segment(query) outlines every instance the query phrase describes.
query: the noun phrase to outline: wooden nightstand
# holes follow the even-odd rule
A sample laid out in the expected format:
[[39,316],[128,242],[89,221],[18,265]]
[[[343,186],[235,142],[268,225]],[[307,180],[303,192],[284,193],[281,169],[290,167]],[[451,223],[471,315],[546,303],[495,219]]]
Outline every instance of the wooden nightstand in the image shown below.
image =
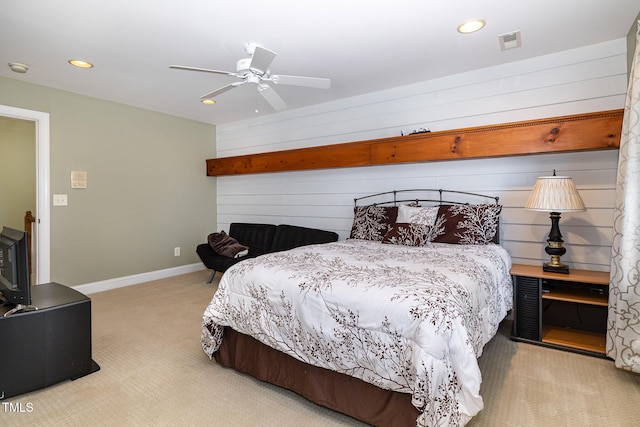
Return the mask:
[[511,270],[514,286],[514,319],[511,339],[602,357],[605,357],[608,304],[609,272],[582,270],[572,270],[567,274],[544,272],[541,266],[514,264]]

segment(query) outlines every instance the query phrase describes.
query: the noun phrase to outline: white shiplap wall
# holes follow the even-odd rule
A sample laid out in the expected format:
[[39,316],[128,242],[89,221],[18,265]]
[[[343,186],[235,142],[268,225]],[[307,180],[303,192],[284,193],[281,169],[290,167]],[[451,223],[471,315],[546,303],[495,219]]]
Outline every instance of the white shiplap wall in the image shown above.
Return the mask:
[[[537,177],[549,174],[554,169],[573,178],[587,206],[588,212],[562,215],[561,228],[568,251],[563,260],[576,268],[608,270],[609,266],[617,155],[615,150],[610,151],[527,156],[294,172],[217,177],[218,229],[228,229],[230,222],[286,223],[336,231],[341,239],[347,237],[351,226],[353,198],[375,192],[411,188],[443,188],[487,193],[499,196],[504,208],[501,217],[501,241],[516,262],[535,264],[547,259],[544,248],[550,225],[548,214],[526,211],[523,206]],[[429,81],[321,105],[217,126],[217,156],[221,157],[387,137],[422,127],[434,131],[623,108],[626,89],[626,40],[619,40]]]

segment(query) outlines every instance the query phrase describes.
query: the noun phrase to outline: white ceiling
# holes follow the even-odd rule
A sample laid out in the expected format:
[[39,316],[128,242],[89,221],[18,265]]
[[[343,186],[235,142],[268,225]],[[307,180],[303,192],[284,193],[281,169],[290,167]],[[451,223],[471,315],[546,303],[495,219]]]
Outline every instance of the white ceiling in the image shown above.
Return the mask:
[[[291,109],[307,106],[555,52],[625,37],[640,9],[639,0],[340,0],[246,0],[242,1],[192,0],[2,0],[0,11],[0,76],[123,103],[214,124],[221,124],[275,112],[256,93],[255,85],[245,85],[220,95],[213,106],[201,105],[199,97],[236,80],[228,76],[168,69],[173,64],[234,71],[236,60],[245,56],[244,43],[255,42],[278,53],[271,66],[272,73],[330,78],[333,86],[328,90],[277,85],[277,91]],[[520,30],[523,47],[501,52],[498,35]],[[457,33],[456,27],[470,18],[482,18],[488,23],[482,31],[468,35]],[[95,68],[87,70],[74,68],[66,62],[73,57],[94,62]],[[8,62],[22,62],[30,67],[26,74],[13,73],[8,66]]]

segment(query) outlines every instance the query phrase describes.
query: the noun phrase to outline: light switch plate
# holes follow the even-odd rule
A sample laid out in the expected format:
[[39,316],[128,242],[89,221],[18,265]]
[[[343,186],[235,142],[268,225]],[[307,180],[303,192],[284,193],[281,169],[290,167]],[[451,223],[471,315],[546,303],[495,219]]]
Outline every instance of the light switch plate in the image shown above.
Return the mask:
[[53,206],[67,206],[68,204],[67,194],[54,194],[53,197]]

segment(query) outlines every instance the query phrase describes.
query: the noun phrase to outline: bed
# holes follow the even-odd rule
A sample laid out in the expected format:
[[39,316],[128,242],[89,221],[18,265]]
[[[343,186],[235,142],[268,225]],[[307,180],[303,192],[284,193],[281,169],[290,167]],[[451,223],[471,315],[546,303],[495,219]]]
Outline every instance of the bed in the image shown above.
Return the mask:
[[[480,390],[481,376],[477,361],[486,343],[493,337],[512,304],[511,261],[505,249],[498,245],[498,219],[501,208],[496,197],[494,203],[459,203],[443,199],[443,194],[485,197],[481,195],[440,190],[402,190],[406,192],[438,192],[438,198],[418,197],[406,199],[397,196],[402,192],[381,193],[357,199],[350,238],[338,242],[307,246],[262,256],[235,265],[222,276],[218,289],[203,316],[202,345],[205,352],[221,364],[294,391],[315,402],[373,425],[390,426],[430,426],[465,425],[483,406]],[[378,198],[393,194],[390,203],[377,202],[359,206],[358,202],[369,197]]]

